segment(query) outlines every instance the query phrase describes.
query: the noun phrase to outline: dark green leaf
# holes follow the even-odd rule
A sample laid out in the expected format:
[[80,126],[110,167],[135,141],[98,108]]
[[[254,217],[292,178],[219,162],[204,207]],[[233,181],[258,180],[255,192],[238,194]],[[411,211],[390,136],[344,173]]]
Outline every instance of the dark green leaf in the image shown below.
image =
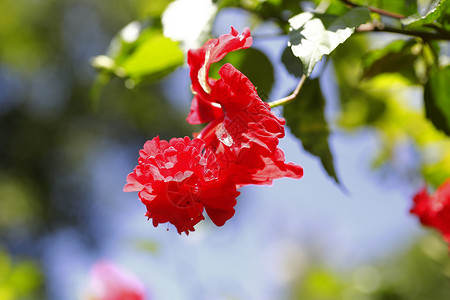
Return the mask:
[[366,79],[372,78],[383,73],[399,73],[412,82],[417,82],[414,67],[414,63],[417,58],[417,55],[413,53],[412,48],[416,44],[414,40],[407,41],[397,40],[383,48],[372,51],[365,57],[363,62],[364,66],[364,72],[362,77]]
[[405,19],[401,20],[402,24],[407,27],[416,27],[434,23],[441,15],[445,11],[446,7],[448,4],[448,0],[435,0],[431,5],[429,10],[422,16],[416,15],[411,16]]
[[428,81],[425,86],[424,93],[424,99],[426,116],[434,125],[438,129],[450,136],[450,83],[450,66],[445,67],[447,68],[432,71]]
[[359,7],[351,10],[342,16],[335,16],[314,14],[307,12],[295,16],[289,20],[290,25],[289,44],[291,46],[293,54],[301,60],[304,67],[303,71],[306,76],[310,75],[316,63],[325,55],[329,54],[340,44],[349,38],[353,33],[356,27],[366,22],[370,17],[370,13],[367,8]]
[[293,54],[291,49],[290,47],[286,47],[282,54],[281,60],[284,65],[285,66],[287,71],[294,76],[299,78],[302,76],[303,72],[303,66],[300,60]]
[[329,148],[328,139],[330,132],[324,114],[325,100],[321,92],[319,80],[318,78],[306,81],[295,100],[284,107],[284,116],[291,131],[301,142],[304,149],[320,159],[323,166],[327,173],[339,184],[339,181],[334,166],[332,153]]
[[444,11],[441,16],[438,20],[443,27],[447,32],[450,31],[450,3],[448,0],[447,2],[446,8]]
[[271,62],[263,52],[254,48],[249,48],[244,50],[236,51],[227,54],[221,61],[216,63],[211,66],[210,73],[210,77],[217,77],[218,71],[225,63],[230,63],[250,79],[257,89],[259,95],[263,100],[267,99],[274,83],[274,69]]

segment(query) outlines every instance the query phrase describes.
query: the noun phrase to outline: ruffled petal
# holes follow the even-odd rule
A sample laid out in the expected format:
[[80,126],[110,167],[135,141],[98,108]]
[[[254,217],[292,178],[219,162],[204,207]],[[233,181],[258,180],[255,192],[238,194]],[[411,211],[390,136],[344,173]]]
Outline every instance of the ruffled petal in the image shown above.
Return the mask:
[[192,83],[192,89],[196,94],[193,103],[191,107],[191,111],[187,119],[190,124],[198,124],[211,121],[222,112],[213,105],[207,105],[207,103],[214,103],[215,99],[210,96],[211,86],[215,84],[215,81],[209,77],[209,71],[211,64],[219,61],[228,53],[236,50],[248,48],[252,45],[252,40],[249,29],[246,27],[240,36],[238,31],[232,27],[230,33],[222,35],[218,38],[207,41],[201,48],[189,50],[187,59],[190,70],[190,75]]
[[260,99],[255,88],[249,79],[230,64],[225,64],[219,71],[220,78],[214,85],[211,91],[211,96],[222,106],[224,117],[211,122],[198,136],[205,140],[207,144],[214,152],[221,167],[223,176],[228,176],[239,186],[250,184],[271,184],[274,179],[285,177],[300,179],[303,175],[303,167],[290,163],[285,163],[284,154],[278,147],[279,139],[285,136],[284,128],[285,120],[274,115],[269,106]]
[[209,101],[205,100],[201,100],[200,96],[195,96],[192,101],[191,104],[190,112],[187,118],[187,122],[194,125],[196,124],[200,124],[209,122],[217,118],[219,118],[223,115],[222,108],[216,103]]
[[210,148],[205,149],[205,141],[200,139],[180,138],[174,138],[167,142],[156,138],[145,143],[143,148],[140,152],[139,164],[135,167],[134,172],[128,175],[124,191],[138,191],[139,200],[147,207],[146,216],[152,220],[154,226],[168,222],[174,225],[179,233],[194,231],[194,226],[199,222],[204,219],[203,212],[205,208],[215,224],[223,225],[234,213],[235,199],[239,194],[236,190],[236,185],[225,178],[220,178],[220,166]]

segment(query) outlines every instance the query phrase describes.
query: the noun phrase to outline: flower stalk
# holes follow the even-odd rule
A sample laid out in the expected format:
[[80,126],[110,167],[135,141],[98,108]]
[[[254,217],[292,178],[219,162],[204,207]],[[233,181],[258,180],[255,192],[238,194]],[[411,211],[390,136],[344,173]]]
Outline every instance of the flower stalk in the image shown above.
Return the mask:
[[285,105],[291,102],[296,98],[302,87],[307,77],[305,74],[303,74],[297,86],[293,92],[289,95],[285,97],[268,103],[271,108],[277,107],[278,106]]

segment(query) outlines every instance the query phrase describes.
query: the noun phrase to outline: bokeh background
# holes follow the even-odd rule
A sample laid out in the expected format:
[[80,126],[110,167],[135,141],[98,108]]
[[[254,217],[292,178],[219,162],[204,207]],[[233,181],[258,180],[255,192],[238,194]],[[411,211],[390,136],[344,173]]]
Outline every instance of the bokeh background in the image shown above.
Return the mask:
[[[135,20],[147,20],[161,15],[168,1],[132,0],[102,1],[96,0],[0,0],[0,299],[87,299],[89,293],[90,269],[99,260],[107,260],[135,274],[143,283],[150,299],[450,299],[450,264],[447,245],[432,231],[421,228],[417,219],[409,214],[413,195],[423,184],[418,168],[418,153],[411,139],[401,140],[401,147],[395,147],[370,125],[370,116],[362,121],[361,112],[373,111],[373,103],[347,104],[343,119],[337,86],[340,80],[332,64],[317,65],[326,100],[326,116],[334,130],[329,140],[341,186],[327,176],[318,159],[305,152],[289,131],[280,144],[288,160],[304,166],[305,177],[298,181],[280,178],[273,186],[244,187],[236,208],[236,215],[219,229],[208,220],[199,224],[190,236],[179,235],[171,225],[154,228],[145,216],[145,208],[135,194],[122,192],[126,176],[137,163],[138,152],[146,140],[158,135],[164,139],[189,135],[200,128],[190,126],[185,122],[191,98],[188,67],[182,66],[160,80],[146,82],[131,89],[123,79],[113,78],[99,91],[94,88],[98,72],[91,66],[92,58],[105,53],[113,37],[126,25]],[[295,87],[297,79],[289,74],[279,61],[287,40],[287,36],[277,36],[276,26],[270,22],[257,22],[243,6],[220,10],[212,24],[211,35],[215,37],[235,27],[240,31],[247,26],[252,28],[255,48],[266,54],[275,70],[272,91],[262,91],[267,101],[287,95]],[[412,112],[421,112],[420,89],[412,87],[401,91],[403,102]],[[364,42],[357,39],[347,47],[339,47],[342,59],[335,64],[341,71],[353,68],[342,63],[352,61],[345,53]],[[388,40],[393,37],[378,35],[371,45]],[[387,148],[395,156],[393,160],[382,156]],[[282,107],[275,111],[281,115]]]

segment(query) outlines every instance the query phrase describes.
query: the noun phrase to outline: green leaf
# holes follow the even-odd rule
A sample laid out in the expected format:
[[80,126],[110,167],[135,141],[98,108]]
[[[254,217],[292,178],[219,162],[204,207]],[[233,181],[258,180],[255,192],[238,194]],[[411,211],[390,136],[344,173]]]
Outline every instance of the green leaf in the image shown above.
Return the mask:
[[383,48],[372,51],[363,59],[364,68],[363,79],[369,79],[383,73],[398,73],[409,79],[412,82],[417,82],[417,80],[414,68],[414,63],[418,56],[413,53],[412,49],[416,44],[415,40],[406,41],[400,40],[396,40]]
[[288,72],[292,75],[299,78],[302,76],[303,72],[303,66],[300,60],[293,54],[291,49],[290,47],[286,47],[282,54],[281,60],[285,67]]
[[327,173],[339,184],[339,180],[336,174],[333,161],[333,157],[328,144],[329,130],[324,114],[325,100],[321,92],[320,84],[318,78],[311,80],[307,80],[294,101],[288,104],[284,108],[284,116],[291,131],[301,142],[304,149],[313,155],[318,157]]
[[125,71],[127,76],[135,79],[139,79],[145,76],[158,76],[172,71],[177,67],[183,64],[184,60],[184,55],[177,43],[165,37],[160,33],[155,33],[151,35],[144,41],[139,44],[139,45],[120,65]]
[[430,6],[429,10],[423,16],[415,15],[409,17],[405,19],[401,20],[401,22],[404,26],[409,27],[416,27],[434,23],[441,15],[445,11],[446,7],[448,4],[448,0],[435,0]]
[[445,68],[430,72],[429,81],[425,84],[424,93],[424,100],[426,117],[433,123],[436,128],[442,131],[450,137],[450,83],[450,65]]
[[136,21],[124,27],[116,36],[112,41],[106,55],[101,55],[94,58],[91,64],[97,69],[102,72],[109,73],[122,78],[131,78],[135,83],[147,78],[154,79],[162,77],[184,63],[184,55],[177,43],[168,38],[164,37],[161,30],[150,29],[146,28],[140,23]]
[[358,7],[349,11],[342,16],[336,16],[313,14],[308,12],[302,13],[289,19],[290,26],[289,41],[293,54],[301,60],[304,67],[303,71],[306,76],[310,75],[316,63],[325,55],[329,54],[340,44],[349,38],[354,32],[355,28],[366,22],[370,17],[370,13],[368,9],[363,7]]
[[217,78],[219,69],[226,63],[230,63],[248,77],[255,86],[259,95],[263,100],[267,100],[274,83],[274,69],[271,62],[263,52],[254,48],[250,48],[243,50],[230,52],[219,62],[212,65],[209,73],[210,77]]

